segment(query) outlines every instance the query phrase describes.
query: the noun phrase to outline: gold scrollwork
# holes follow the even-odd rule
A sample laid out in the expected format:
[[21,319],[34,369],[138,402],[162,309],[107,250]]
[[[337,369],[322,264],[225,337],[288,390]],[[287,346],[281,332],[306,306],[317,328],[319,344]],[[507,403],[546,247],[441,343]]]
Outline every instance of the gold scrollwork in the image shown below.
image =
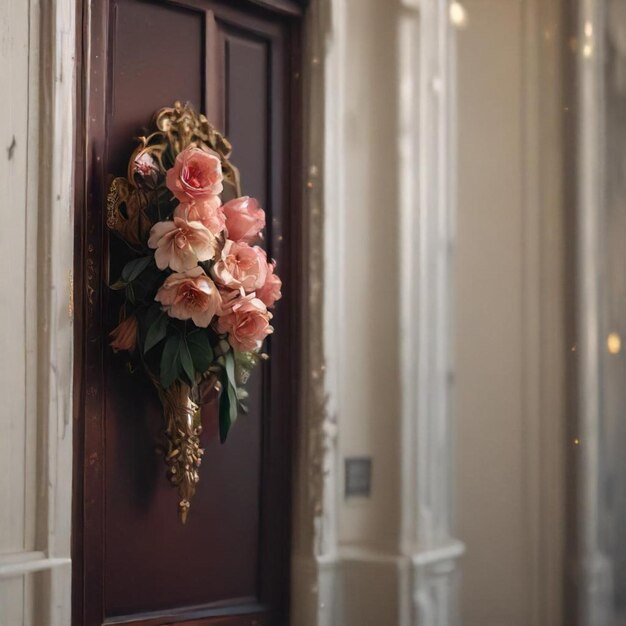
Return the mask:
[[185,524],[199,478],[199,469],[204,451],[200,445],[200,435],[202,431],[200,420],[200,408],[191,400],[189,386],[176,382],[170,388],[164,389],[158,384],[156,384],[164,411],[165,421],[165,435],[167,442],[165,454],[165,461],[168,467],[168,478],[171,484],[178,489],[179,501],[178,507],[180,521]]
[[[163,194],[163,180],[167,169],[172,166],[175,155],[192,144],[215,153],[221,158],[225,188],[225,195],[240,196],[241,191],[239,170],[229,162],[232,147],[228,140],[210,124],[204,115],[196,113],[190,105],[176,101],[174,106],[160,109],[154,116],[155,132],[137,138],[138,144],[129,161],[126,178],[120,177],[114,179],[110,186],[106,204],[106,221],[109,228],[115,231],[134,247],[146,241],[152,222],[145,211]],[[143,175],[138,177],[140,170]]]

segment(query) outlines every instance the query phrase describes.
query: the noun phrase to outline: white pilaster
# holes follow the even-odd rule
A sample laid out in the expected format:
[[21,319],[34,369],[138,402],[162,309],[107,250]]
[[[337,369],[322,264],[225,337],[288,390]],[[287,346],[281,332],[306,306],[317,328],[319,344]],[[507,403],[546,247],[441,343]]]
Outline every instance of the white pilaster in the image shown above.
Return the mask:
[[464,551],[463,544],[454,537],[453,486],[453,457],[454,435],[452,396],[453,388],[453,359],[451,335],[451,316],[454,309],[452,268],[455,236],[455,203],[456,167],[454,30],[450,21],[448,0],[404,0],[399,19],[399,70],[400,108],[399,117],[401,253],[400,266],[404,272],[401,297],[402,427],[402,524],[401,551],[411,559],[411,603],[408,623],[424,626],[453,626],[457,621],[457,561]]

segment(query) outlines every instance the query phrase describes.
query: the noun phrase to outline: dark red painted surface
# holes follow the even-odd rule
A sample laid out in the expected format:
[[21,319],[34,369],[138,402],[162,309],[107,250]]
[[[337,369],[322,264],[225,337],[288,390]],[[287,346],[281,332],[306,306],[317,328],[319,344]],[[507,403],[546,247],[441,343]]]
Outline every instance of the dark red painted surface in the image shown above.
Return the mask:
[[[74,623],[90,626],[104,623],[175,624],[288,624],[289,503],[292,438],[298,380],[299,224],[299,191],[298,54],[299,10],[292,2],[240,2],[112,0],[91,5],[91,23],[85,10],[81,38],[92,46],[89,66],[85,54],[79,100],[83,108],[83,136],[78,146],[76,293],[77,304],[75,521],[74,530]],[[164,464],[154,452],[162,429],[161,410],[154,390],[140,372],[129,374],[124,356],[111,354],[105,337],[117,320],[118,296],[106,288],[106,281],[117,276],[116,245],[104,229],[104,198],[112,177],[124,174],[135,136],[143,133],[154,111],[179,99],[189,101],[222,128],[234,145],[232,160],[241,170],[244,193],[258,197],[268,216],[267,248],[277,261],[285,292],[274,319],[276,331],[269,344],[271,358],[250,381],[250,413],[236,422],[225,445],[218,444],[214,403],[203,410],[205,456],[201,468],[201,478],[186,527],[177,520],[177,492],[166,482]]]

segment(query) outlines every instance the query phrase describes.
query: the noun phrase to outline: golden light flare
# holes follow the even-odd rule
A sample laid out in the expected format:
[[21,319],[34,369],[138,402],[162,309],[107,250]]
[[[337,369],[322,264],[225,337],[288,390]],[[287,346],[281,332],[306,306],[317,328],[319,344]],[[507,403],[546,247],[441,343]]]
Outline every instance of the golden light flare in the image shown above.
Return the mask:
[[614,355],[619,353],[621,350],[621,338],[619,334],[615,332],[611,332],[607,338],[607,350],[609,353]]
[[457,0],[453,0],[449,6],[449,17],[452,24],[458,28],[464,28],[467,24],[468,19],[467,16],[467,12],[464,6]]

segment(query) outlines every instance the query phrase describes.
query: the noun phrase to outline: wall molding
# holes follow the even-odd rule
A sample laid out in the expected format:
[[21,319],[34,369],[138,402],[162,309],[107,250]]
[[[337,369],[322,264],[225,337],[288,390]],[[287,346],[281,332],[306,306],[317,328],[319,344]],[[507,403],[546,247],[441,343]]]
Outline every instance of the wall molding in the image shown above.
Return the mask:
[[292,564],[292,620],[299,626],[333,626],[337,624],[338,578],[338,499],[337,418],[340,400],[342,355],[331,348],[341,330],[342,308],[341,287],[342,273],[325,273],[325,259],[336,252],[343,234],[342,208],[343,196],[341,118],[343,107],[343,84],[345,29],[346,17],[344,0],[319,0],[311,3],[307,13],[303,71],[304,90],[304,200],[305,214],[303,238],[304,243],[305,292],[303,349],[301,423],[298,431],[296,476],[294,498],[294,528]]
[[9,621],[19,614],[25,623],[35,622],[53,626],[67,626],[71,621],[71,560],[70,555],[72,475],[73,285],[73,186],[75,119],[75,0],[32,0],[26,4],[29,8],[27,38],[21,44],[29,50],[28,74],[16,78],[27,83],[28,136],[18,139],[28,145],[26,228],[26,299],[29,309],[25,348],[27,364],[26,381],[26,455],[33,468],[33,487],[29,484],[24,511],[25,539],[22,553],[0,555],[0,579],[17,584],[6,589],[17,589],[21,578],[24,594],[8,599]]
[[410,601],[403,611],[407,624],[424,626],[455,625],[457,621],[457,561],[464,551],[463,543],[454,537],[453,484],[454,427],[452,406],[454,359],[451,337],[451,319],[454,310],[453,270],[455,242],[456,154],[456,99],[455,34],[449,18],[448,0],[429,0],[420,2],[403,2],[399,18],[399,128],[400,196],[402,292],[401,305],[402,367],[402,522],[400,549],[411,561]]
[[576,613],[581,626],[613,623],[611,595],[611,559],[605,550],[604,529],[600,519],[606,510],[605,487],[606,477],[601,476],[602,438],[602,390],[601,343],[602,319],[600,303],[605,271],[602,260],[601,239],[606,182],[604,172],[603,110],[604,106],[605,3],[595,0],[580,0],[576,3],[577,13],[574,32],[580,42],[590,46],[591,54],[583,54],[584,45],[579,45],[573,67],[576,79],[574,96],[577,112],[575,123],[577,143],[574,167],[577,178],[576,197],[576,281],[577,393],[576,399],[578,436],[582,443],[572,464],[576,470],[576,549],[575,596]]
[[33,551],[20,553],[16,555],[3,555],[0,559],[0,579],[19,577],[30,573],[48,570],[59,567],[72,565],[70,557],[62,558],[47,558],[44,551]]
[[451,540],[439,546],[434,547],[415,553],[412,558],[412,562],[415,568],[426,567],[443,564],[447,566],[463,555],[465,551],[465,545],[460,540]]
[[396,5],[398,42],[398,171],[401,248],[397,262],[404,272],[400,283],[405,286],[400,305],[402,346],[401,363],[403,393],[399,444],[401,471],[401,525],[396,553],[338,545],[339,472],[337,454],[337,418],[341,410],[346,355],[336,350],[345,324],[342,265],[325,274],[324,258],[342,258],[340,253],[345,234],[342,209],[345,205],[343,125],[345,72],[346,9],[344,0],[319,0],[310,4],[305,55],[305,121],[307,125],[305,204],[309,210],[307,230],[308,305],[305,344],[303,420],[299,435],[292,587],[295,623],[299,626],[350,624],[340,601],[361,578],[377,571],[392,597],[385,598],[403,626],[453,626],[456,622],[456,568],[464,545],[453,537],[452,475],[453,432],[450,403],[453,359],[450,344],[450,314],[453,306],[451,280],[454,243],[455,152],[454,143],[454,35],[449,21],[447,0],[399,1]]
[[40,321],[39,354],[40,379],[39,388],[43,390],[40,397],[39,414],[44,417],[40,450],[46,487],[38,518],[41,536],[39,544],[45,551],[50,569],[36,607],[42,621],[51,626],[65,626],[71,622],[71,568],[56,566],[69,561],[71,548],[72,480],[73,307],[73,253],[74,249],[73,202],[75,113],[76,2],[71,0],[54,0],[40,4],[41,18],[42,65],[40,95],[42,105],[41,146],[42,161],[50,166],[41,169],[41,187],[38,226],[42,254],[40,270],[41,291],[44,295],[43,317]]

